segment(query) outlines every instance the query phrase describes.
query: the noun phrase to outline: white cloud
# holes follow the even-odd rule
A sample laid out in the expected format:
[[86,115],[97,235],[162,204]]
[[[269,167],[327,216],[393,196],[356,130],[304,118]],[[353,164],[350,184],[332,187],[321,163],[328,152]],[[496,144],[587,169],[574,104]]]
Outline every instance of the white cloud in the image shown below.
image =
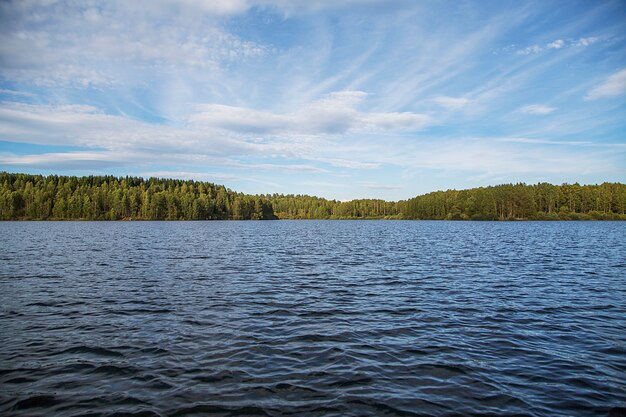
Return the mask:
[[557,109],[554,107],[552,107],[540,104],[534,104],[532,105],[528,105],[521,108],[520,109],[521,112],[531,114],[540,115],[544,115],[549,114],[555,111]]
[[317,158],[318,161],[330,164],[330,165],[338,167],[342,167],[356,169],[372,169],[379,168],[382,164],[377,163],[357,161],[353,159],[329,158]]
[[542,51],[544,49],[538,45],[532,45],[517,51],[515,52],[519,55],[525,55],[536,54]]
[[125,156],[118,153],[106,151],[78,151],[76,152],[70,152],[52,153],[29,155],[20,155],[0,154],[0,164],[44,168],[55,168],[62,166],[66,169],[79,169],[87,166],[92,167],[107,167],[119,165],[124,165],[130,161]]
[[546,151],[543,143],[513,142],[509,143],[501,139],[494,140],[487,138],[463,138],[424,145],[419,150],[406,148],[405,152],[407,156],[397,155],[393,158],[397,163],[414,169],[421,168],[440,170],[444,172],[472,172],[489,177],[518,175],[525,176],[538,174],[580,175],[592,173],[606,173],[617,168],[616,162],[620,159],[608,155],[604,149],[591,152],[589,147],[581,151],[578,147],[564,148],[557,153]]
[[35,97],[35,94],[19,91],[7,89],[0,89],[0,94],[15,96],[20,97]]
[[360,112],[355,108],[366,97],[366,93],[359,91],[343,91],[331,93],[295,112],[282,114],[239,107],[210,104],[197,106],[197,112],[189,117],[189,123],[194,124],[219,128],[242,133],[285,135],[307,135],[342,134],[355,131],[372,131],[417,130],[423,128],[430,120],[429,116],[422,114],[407,112]]
[[284,172],[327,172],[316,165],[284,163],[258,163],[252,164],[239,162],[247,157],[313,160],[335,166],[353,169],[371,169],[380,166],[370,161],[336,157],[320,157],[318,151],[324,147],[327,140],[335,140],[348,134],[405,131],[412,131],[422,128],[429,118],[421,114],[388,112],[362,112],[355,107],[367,96],[364,92],[344,91],[330,94],[321,99],[291,113],[282,114],[224,105],[198,105],[182,125],[152,124],[125,117],[106,114],[94,107],[85,105],[40,105],[4,102],[0,107],[0,140],[47,145],[87,147],[94,150],[21,156],[4,155],[0,162],[7,165],[54,166],[89,166],[96,163],[111,166],[135,164],[141,166],[154,163],[226,166],[237,169],[278,170]]
[[226,135],[210,128],[186,128],[167,125],[156,125],[138,121],[127,117],[108,115],[90,106],[73,105],[69,106],[34,105],[14,103],[4,103],[0,110],[0,140],[39,144],[69,146],[82,146],[116,152],[120,155],[133,154],[142,164],[156,154],[168,155],[166,159],[198,158],[197,148],[203,149],[199,155],[221,157],[233,154],[243,155],[252,153],[275,152],[282,150],[286,152],[296,152],[300,147],[283,143],[275,143],[270,146],[249,142],[244,139]]
[[244,169],[249,169],[255,171],[275,171],[285,173],[324,173],[328,171],[326,170],[310,164],[285,164],[271,163],[251,164],[237,163],[235,164],[228,164],[227,166]]
[[593,145],[593,142],[579,141],[564,141],[552,140],[538,139],[518,137],[514,137],[512,138],[508,138],[496,139],[497,141],[502,142],[518,143],[537,144],[559,145],[574,146],[582,146]]
[[601,98],[614,96],[624,94],[626,91],[626,69],[623,69],[609,76],[605,81],[588,92],[586,96],[586,100],[595,100]]
[[366,98],[368,94],[362,91],[353,91],[349,90],[347,91],[339,91],[330,93],[326,96],[321,99],[315,104],[324,107],[353,107],[359,104]]
[[213,0],[209,1],[203,0],[166,0],[168,1],[161,0],[161,3],[168,4],[176,7],[189,8],[208,13],[223,14],[230,14],[245,12],[249,6],[249,2],[244,0]]
[[[555,50],[562,49],[568,47],[586,47],[600,41],[600,37],[586,37],[574,40],[570,39],[568,40],[558,39],[549,43],[545,44],[545,47],[536,44],[520,49],[516,50],[516,54],[521,55],[528,55],[537,54],[545,50],[549,50],[551,49]],[[510,51],[514,47],[510,46],[503,49],[506,52]]]
[[584,38],[581,38],[575,41],[572,41],[571,45],[576,46],[588,46],[599,41],[601,39],[598,37],[588,37]]
[[269,112],[239,107],[214,104],[196,105],[197,112],[190,115],[187,119],[189,123],[196,125],[212,126],[225,129],[258,134],[275,132],[280,130],[291,124],[289,116],[273,114]]
[[558,39],[546,45],[546,48],[551,49],[560,49],[564,47],[565,45],[565,41],[561,39]]
[[[248,3],[250,7],[258,6],[263,7],[271,7],[281,11],[288,15],[313,12],[325,9],[330,9],[342,7],[353,7],[361,5],[382,5],[385,7],[394,7],[394,3],[387,0],[250,0]],[[396,5],[404,3],[402,0],[396,0]]]
[[458,97],[440,96],[433,99],[436,103],[444,107],[454,109],[460,109],[472,101],[466,98]]
[[279,10],[289,14],[318,11],[318,10],[348,6],[376,4],[385,4],[386,0],[273,0],[168,0],[157,0],[153,1],[157,6],[166,10],[181,12],[190,12],[220,15],[227,15],[243,13],[254,7],[260,7],[271,8]]
[[[378,164],[388,172],[391,167],[411,174],[411,178],[420,178],[425,175],[432,177],[444,176],[470,178],[479,178],[481,182],[505,182],[535,178],[551,178],[557,182],[580,179],[585,175],[615,176],[625,172],[619,160],[623,155],[624,148],[619,149],[596,147],[562,146],[556,154],[552,143],[543,143],[543,140],[529,141],[504,138],[467,137],[431,140],[426,137],[418,138],[408,141],[398,137],[388,136],[384,142],[376,138],[363,138],[328,151],[337,156],[369,161]],[[375,174],[381,174],[376,182],[366,179],[362,181],[373,184],[394,185],[395,175],[382,174],[386,172],[382,169]],[[402,181],[406,189],[411,189],[413,181],[406,180]]]
[[390,112],[386,113],[362,113],[357,120],[357,124],[354,128],[354,130],[363,130],[368,127],[374,130],[405,130],[412,131],[421,129],[430,122],[431,118],[427,115],[408,112]]
[[508,138],[496,139],[496,141],[503,142],[530,144],[543,144],[547,145],[570,146],[579,147],[583,146],[586,147],[609,148],[622,149],[626,148],[626,143],[609,143],[585,141],[552,140],[546,139],[538,139],[519,137]]
[[[390,66],[387,60],[381,60],[371,71],[360,78],[360,83],[378,78],[378,81],[385,80],[379,93],[387,97],[386,102],[392,108],[410,108],[416,105],[416,98],[436,97],[451,86],[459,82],[465,86],[472,85],[475,74],[472,69],[475,62],[475,57],[503,33],[524,20],[525,13],[518,9],[515,14],[492,15],[479,29],[471,32],[461,31],[457,28],[446,30],[444,36],[435,36],[425,28],[430,28],[428,21],[420,26],[408,21],[401,22],[414,28],[402,36],[406,41],[401,44],[402,55],[397,51],[393,54],[388,55],[388,59],[392,60],[407,53],[411,58],[402,60],[403,64]],[[414,38],[428,38],[429,42],[415,42]],[[409,15],[411,19],[415,19],[416,15]]]
[[94,7],[78,2],[55,2],[48,4],[41,2],[17,2],[3,3],[2,14],[4,28],[0,29],[0,75],[7,80],[47,87],[74,87],[83,88],[121,85],[136,85],[150,78],[176,70],[186,69],[198,72],[215,71],[235,62],[257,59],[268,52],[265,46],[250,40],[243,39],[224,30],[216,19],[206,15],[245,11],[248,2],[241,0],[214,0],[210,1],[188,0],[178,2],[158,0],[145,7],[132,2],[110,1]]

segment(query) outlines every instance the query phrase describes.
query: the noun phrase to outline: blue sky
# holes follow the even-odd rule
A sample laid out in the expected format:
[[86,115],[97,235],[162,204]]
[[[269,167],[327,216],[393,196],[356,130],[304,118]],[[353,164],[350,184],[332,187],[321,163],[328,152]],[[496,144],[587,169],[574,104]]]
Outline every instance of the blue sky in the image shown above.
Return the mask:
[[0,2],[0,171],[71,175],[104,174],[185,178],[215,182],[241,192],[310,194],[337,199],[370,198],[403,199],[438,189],[463,188],[512,182],[593,183],[626,180],[626,1],[562,1],[220,0],[88,1],[23,0]]

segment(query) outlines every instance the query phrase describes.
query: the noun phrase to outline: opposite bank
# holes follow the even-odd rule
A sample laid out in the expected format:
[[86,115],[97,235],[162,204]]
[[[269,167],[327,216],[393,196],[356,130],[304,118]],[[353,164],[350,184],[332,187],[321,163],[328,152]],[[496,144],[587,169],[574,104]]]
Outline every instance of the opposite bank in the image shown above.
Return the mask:
[[605,183],[598,185],[565,184],[557,185],[542,183],[531,185],[520,183],[460,190],[437,191],[402,201],[392,202],[376,199],[363,199],[344,202],[311,196],[274,194],[254,195],[239,193],[217,184],[189,180],[104,176],[48,176],[8,173],[0,173],[0,220],[246,220],[297,219],[398,219],[467,220],[626,220],[626,185],[619,183]]

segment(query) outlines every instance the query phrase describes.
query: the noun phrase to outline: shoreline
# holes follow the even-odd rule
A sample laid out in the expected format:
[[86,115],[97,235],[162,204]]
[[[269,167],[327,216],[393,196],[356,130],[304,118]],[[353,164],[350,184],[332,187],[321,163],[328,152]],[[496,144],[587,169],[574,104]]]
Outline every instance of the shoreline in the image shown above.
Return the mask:
[[287,221],[402,221],[400,222],[417,221],[450,222],[492,222],[503,223],[526,222],[606,222],[615,221],[617,222],[626,221],[626,214],[621,218],[608,218],[600,219],[594,218],[562,219],[539,219],[535,218],[519,219],[411,219],[389,218],[300,218],[266,219],[259,220],[247,219],[204,219],[200,220],[188,219],[59,219],[55,218],[47,219],[32,219],[28,218],[6,219],[0,219],[0,222],[134,222],[138,223],[145,222],[264,222]]

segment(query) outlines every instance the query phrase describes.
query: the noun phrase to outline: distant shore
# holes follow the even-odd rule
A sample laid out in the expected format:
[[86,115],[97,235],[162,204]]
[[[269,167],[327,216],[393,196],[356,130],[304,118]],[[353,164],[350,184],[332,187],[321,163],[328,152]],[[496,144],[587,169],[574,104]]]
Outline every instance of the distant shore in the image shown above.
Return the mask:
[[[506,219],[485,220],[475,219],[457,219],[453,220],[445,219],[415,219],[393,218],[376,218],[372,217],[362,218],[322,218],[318,219],[312,218],[283,218],[269,219],[269,221],[434,221],[438,222],[442,221],[461,222],[564,222],[568,221],[572,222],[603,221],[626,221],[626,215],[618,215],[608,218],[593,218],[588,216],[575,218],[540,218]],[[156,222],[216,222],[257,221],[268,221],[268,219],[257,220],[245,219],[247,220],[236,219],[212,219],[200,220],[178,219],[112,219],[65,219],[50,218],[44,219],[15,218],[11,219],[0,219],[0,222],[69,222],[73,221],[80,222]]]
[[542,183],[531,185],[521,183],[457,190],[436,191],[402,201],[387,201],[379,199],[363,199],[340,201],[305,195],[264,194],[256,195],[243,194],[213,183],[173,179],[105,176],[48,176],[1,172],[0,177],[0,220],[115,220],[119,221],[152,220],[380,220],[462,220],[503,221],[536,220],[546,221],[589,220],[626,220],[626,184],[606,183],[595,185],[565,184],[557,185]]

